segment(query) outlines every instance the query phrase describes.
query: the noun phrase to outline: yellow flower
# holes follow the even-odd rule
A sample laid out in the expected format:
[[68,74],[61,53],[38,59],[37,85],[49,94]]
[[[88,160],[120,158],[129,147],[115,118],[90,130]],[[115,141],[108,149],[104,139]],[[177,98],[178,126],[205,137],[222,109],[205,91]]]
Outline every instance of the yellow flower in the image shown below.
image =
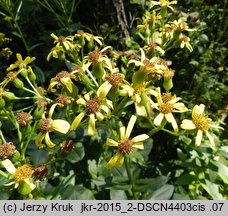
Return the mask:
[[55,76],[57,77],[55,77],[50,80],[50,84],[48,89],[52,92],[56,91],[55,90],[54,87],[57,86],[57,87],[61,86],[65,86],[70,93],[74,92],[73,91],[73,85],[74,85],[71,79],[74,78],[74,75],[66,71],[62,71],[60,72]]
[[159,2],[155,1],[151,1],[152,5],[160,5],[161,8],[169,8],[173,11],[174,10],[173,7],[172,7],[169,5],[176,4],[177,4],[177,1],[171,1],[171,2],[167,0],[159,0]]
[[51,35],[51,37],[55,39],[54,44],[55,42],[57,47],[62,46],[64,49],[65,50],[67,51],[76,49],[77,50],[79,49],[80,45],[74,43],[74,36],[70,36],[64,37],[66,36],[61,36],[57,37],[53,32]]
[[18,67],[21,68],[26,68],[26,66],[30,63],[35,60],[35,57],[32,57],[32,58],[28,56],[29,57],[26,57],[23,61],[21,54],[18,53],[16,54],[17,60],[14,64],[12,64],[5,70],[10,71]]
[[86,114],[87,113],[89,113],[89,117],[88,134],[89,136],[93,136],[95,133],[95,123],[97,119],[100,121],[101,121],[106,117],[110,118],[111,114],[110,108],[113,108],[112,103],[111,101],[105,98],[100,98],[97,96],[96,96],[93,98],[91,98],[91,96],[92,92],[90,92],[84,95],[84,98],[79,98],[76,102],[79,104],[83,105],[85,108],[86,109],[77,116],[76,117],[72,123],[70,129],[72,130],[76,130],[78,126]]
[[124,127],[120,127],[120,140],[116,141],[112,139],[108,138],[106,142],[107,145],[110,146],[116,147],[118,148],[118,152],[110,159],[106,166],[106,167],[110,169],[111,168],[114,166],[122,166],[124,161],[124,157],[126,153],[127,154],[129,155],[133,150],[133,148],[141,149],[143,150],[144,149],[143,142],[141,142],[149,138],[149,136],[145,134],[140,135],[133,137],[135,138],[130,139],[130,136],[133,128],[136,121],[137,117],[133,115],[130,119],[127,128],[123,126]]
[[69,130],[70,128],[70,124],[66,121],[61,119],[57,119],[53,120],[51,117],[53,113],[56,106],[58,105],[63,106],[60,104],[53,104],[50,109],[49,113],[48,118],[45,118],[45,117],[41,119],[41,131],[37,136],[35,140],[36,145],[40,148],[44,148],[44,144],[42,144],[43,140],[44,140],[47,145],[51,148],[55,146],[55,144],[51,141],[49,132],[53,132],[56,131],[62,133],[62,134],[66,134]]
[[32,183],[32,178],[33,170],[30,165],[26,164],[23,165],[23,166],[16,168],[15,167],[12,162],[8,159],[6,159],[1,162],[2,164],[9,173],[13,175],[12,176],[14,180],[6,185],[7,186],[15,184],[14,188],[18,188],[18,192],[23,195],[26,195],[36,188],[36,185]]
[[154,120],[154,124],[157,126],[160,126],[164,118],[168,121],[167,122],[171,123],[173,128],[175,132],[178,132],[178,126],[176,121],[172,113],[175,112],[184,112],[188,111],[188,110],[183,103],[177,102],[182,99],[179,97],[173,96],[169,93],[161,94],[160,88],[156,88],[157,94],[156,99],[157,97],[157,103],[154,103],[151,99],[152,105],[152,107],[157,109],[160,113],[156,116]]
[[202,104],[199,105],[195,105],[192,111],[192,120],[184,119],[180,127],[184,129],[189,130],[197,129],[197,134],[196,138],[195,145],[198,146],[201,144],[202,138],[203,133],[206,133],[206,135],[208,138],[213,148],[215,145],[214,141],[208,130],[210,127],[222,129],[224,128],[214,125],[211,124],[212,120],[205,114],[204,113],[205,106],[206,105]]
[[180,47],[182,48],[186,47],[191,53],[193,50],[193,49],[190,43],[190,38],[186,36],[186,35],[181,33],[179,37],[180,43]]

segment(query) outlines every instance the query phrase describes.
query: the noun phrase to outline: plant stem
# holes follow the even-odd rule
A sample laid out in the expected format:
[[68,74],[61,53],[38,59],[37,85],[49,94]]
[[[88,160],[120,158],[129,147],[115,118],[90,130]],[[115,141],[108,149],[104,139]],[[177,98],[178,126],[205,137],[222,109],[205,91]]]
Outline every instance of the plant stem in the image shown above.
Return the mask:
[[132,174],[130,168],[130,161],[128,157],[124,156],[125,157],[124,162],[125,160],[125,166],[127,173],[131,186],[131,193],[133,197],[134,200],[138,200],[137,199],[135,192],[135,185]]
[[30,142],[33,135],[35,129],[38,123],[38,121],[36,121],[33,126],[31,131],[30,132],[30,133],[26,142],[22,149],[21,154],[22,161],[23,160],[25,160],[25,153],[28,146]]

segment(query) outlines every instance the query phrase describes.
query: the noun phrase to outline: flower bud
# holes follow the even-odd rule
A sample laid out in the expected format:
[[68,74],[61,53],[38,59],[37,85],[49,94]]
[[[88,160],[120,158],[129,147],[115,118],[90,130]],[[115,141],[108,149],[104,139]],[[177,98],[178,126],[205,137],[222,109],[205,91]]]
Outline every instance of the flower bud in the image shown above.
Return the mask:
[[21,68],[19,71],[19,72],[23,77],[27,77],[28,75],[27,69],[25,68]]
[[94,77],[99,78],[97,79],[101,79],[103,77],[104,73],[104,69],[102,65],[102,63],[96,63],[92,65],[92,70]]
[[14,93],[5,91],[3,93],[3,97],[8,100],[13,100],[17,98]]
[[0,109],[4,108],[5,106],[5,100],[2,98],[0,98]]
[[20,79],[16,77],[13,81],[13,82],[15,86],[15,87],[20,89],[24,88],[24,84],[23,83]]

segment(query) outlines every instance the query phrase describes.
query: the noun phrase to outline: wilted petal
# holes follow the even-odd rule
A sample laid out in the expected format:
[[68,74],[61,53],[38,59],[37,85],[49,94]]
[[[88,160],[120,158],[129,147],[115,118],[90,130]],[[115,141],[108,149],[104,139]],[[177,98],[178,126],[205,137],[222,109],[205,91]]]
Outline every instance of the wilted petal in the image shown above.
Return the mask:
[[36,136],[35,143],[38,148],[42,148],[46,146],[42,144],[43,140],[45,136],[45,133],[41,133],[43,132],[40,133]]
[[149,138],[150,137],[146,134],[144,134],[136,136],[132,139],[130,140],[133,141],[135,143],[143,141]]
[[164,114],[163,113],[159,113],[157,117],[154,119],[154,123],[156,126],[160,126],[162,121],[164,117]]
[[122,166],[124,161],[124,156],[122,154],[118,153],[116,153],[109,161],[106,166],[106,167],[110,169],[115,166]]
[[49,134],[50,133],[46,133],[44,138],[45,140],[46,145],[50,147],[51,148],[52,148],[56,145],[51,141]]
[[95,133],[95,114],[91,113],[93,114],[90,114],[89,123],[88,130],[88,134],[89,136],[93,136]]
[[53,120],[52,125],[52,129],[55,131],[57,131],[61,133],[65,134],[69,131],[70,127],[70,125],[67,121],[60,119],[55,119],[57,120]]
[[70,130],[76,130],[78,126],[81,122],[84,116],[85,116],[85,112],[83,112],[79,114],[74,120],[71,125]]
[[203,131],[202,130],[198,130],[197,133],[195,145],[198,146],[200,146],[202,139]]
[[129,138],[135,123],[137,118],[135,115],[132,115],[128,124],[125,135],[125,138]]
[[203,104],[199,104],[201,105],[195,105],[192,112],[192,116],[194,119],[195,115],[200,114],[202,114],[204,111],[205,105]]
[[8,159],[6,159],[1,162],[2,164],[9,173],[12,174],[16,171],[16,169],[12,162]]
[[72,93],[73,89],[72,88],[72,82],[70,78],[68,77],[63,77],[61,80],[61,81],[70,93]]
[[195,129],[196,127],[194,123],[190,120],[186,119],[184,119],[181,124],[180,126],[182,129],[191,130]]
[[106,143],[108,146],[112,146],[116,147],[120,144],[118,142],[112,139],[108,138],[107,139]]

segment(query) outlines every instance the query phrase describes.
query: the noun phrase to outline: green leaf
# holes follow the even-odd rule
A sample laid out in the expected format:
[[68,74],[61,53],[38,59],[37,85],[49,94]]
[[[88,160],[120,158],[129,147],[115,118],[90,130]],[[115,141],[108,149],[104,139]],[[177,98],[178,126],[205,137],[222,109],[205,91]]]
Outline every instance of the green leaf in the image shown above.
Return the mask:
[[135,190],[139,192],[142,192],[153,191],[159,188],[160,188],[166,184],[169,179],[169,177],[163,176],[158,176],[160,177],[153,178],[139,179],[135,181]]
[[167,184],[165,185],[153,192],[146,193],[143,197],[143,199],[148,200],[169,200],[172,196],[174,191],[174,187],[173,185],[169,185]]
[[91,190],[87,189],[82,186],[77,186],[69,185],[64,191],[62,195],[61,196],[62,200],[93,200],[95,199],[93,194]]
[[220,194],[218,185],[211,182],[207,180],[205,180],[206,184],[207,185],[203,184],[202,185],[203,187],[211,197],[215,200],[219,200],[223,199],[223,196]]
[[10,197],[13,191],[8,189],[3,188],[3,190],[0,186],[0,189],[1,193],[0,200],[8,200]]
[[181,176],[177,179],[176,184],[181,185],[187,185],[192,183],[193,181],[197,180],[196,176],[195,176],[191,174],[185,174]]
[[128,198],[125,191],[121,190],[111,190],[110,193],[110,199],[113,200],[127,200]]
[[95,179],[97,177],[98,173],[97,165],[95,160],[88,160],[87,164],[88,162],[88,170],[92,178]]
[[222,179],[225,184],[228,184],[228,167],[223,164],[219,162],[214,163],[217,165],[219,169],[218,170],[218,176]]
[[85,155],[84,145],[83,147],[82,143],[76,143],[76,145],[74,149],[66,158],[69,162],[74,163],[75,163],[83,159]]

